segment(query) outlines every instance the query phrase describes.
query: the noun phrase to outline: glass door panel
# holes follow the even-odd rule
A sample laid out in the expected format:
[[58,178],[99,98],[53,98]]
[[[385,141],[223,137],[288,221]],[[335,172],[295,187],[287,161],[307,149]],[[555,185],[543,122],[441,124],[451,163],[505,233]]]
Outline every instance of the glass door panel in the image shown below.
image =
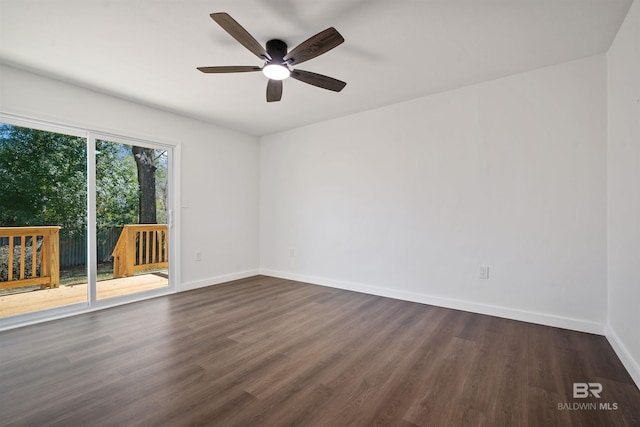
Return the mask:
[[100,300],[168,287],[169,249],[168,210],[168,180],[169,172],[168,151],[164,149],[137,146],[104,140],[96,140],[96,204],[97,270],[96,299]]
[[0,123],[0,318],[30,313],[77,303],[87,302],[87,171],[86,138],[59,133]]

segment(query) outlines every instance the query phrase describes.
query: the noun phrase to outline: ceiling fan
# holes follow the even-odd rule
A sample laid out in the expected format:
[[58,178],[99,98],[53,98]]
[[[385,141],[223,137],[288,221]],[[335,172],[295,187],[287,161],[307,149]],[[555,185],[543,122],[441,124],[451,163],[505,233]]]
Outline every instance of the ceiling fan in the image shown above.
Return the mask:
[[283,80],[289,77],[321,88],[339,92],[346,86],[345,82],[323,75],[290,67],[314,58],[334,48],[344,42],[344,39],[336,29],[331,27],[311,37],[289,51],[285,42],[275,39],[267,41],[265,48],[227,13],[214,13],[210,15],[212,19],[241,44],[258,57],[264,61],[264,66],[223,66],[197,67],[202,73],[229,73],[262,71],[269,79],[266,94],[267,102],[280,101],[282,96]]

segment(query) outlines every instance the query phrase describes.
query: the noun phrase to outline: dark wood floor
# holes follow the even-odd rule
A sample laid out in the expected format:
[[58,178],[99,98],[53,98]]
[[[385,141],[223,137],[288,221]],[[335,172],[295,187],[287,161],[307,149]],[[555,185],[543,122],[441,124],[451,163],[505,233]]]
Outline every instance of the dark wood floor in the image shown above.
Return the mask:
[[[261,276],[0,333],[0,425],[41,426],[172,426],[195,425],[230,426],[568,426],[640,426],[640,393],[604,337]],[[601,398],[573,399],[573,382],[599,382],[603,387]],[[576,404],[595,403],[598,409],[576,409]],[[601,410],[600,403],[617,406],[617,410]]]

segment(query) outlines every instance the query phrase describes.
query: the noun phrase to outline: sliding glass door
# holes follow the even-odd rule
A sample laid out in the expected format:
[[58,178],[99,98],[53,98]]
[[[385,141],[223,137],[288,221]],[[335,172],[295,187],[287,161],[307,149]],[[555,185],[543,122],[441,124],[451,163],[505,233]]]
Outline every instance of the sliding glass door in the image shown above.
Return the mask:
[[0,318],[35,312],[73,304],[87,302],[87,139],[80,134],[65,133],[0,123]]
[[172,205],[174,198],[171,190],[174,150],[172,146],[31,121],[5,120],[0,117],[0,327],[94,307],[101,307],[173,291],[175,287],[170,274],[170,261],[173,255]]
[[96,296],[98,300],[133,294],[168,287],[169,249],[168,209],[169,193],[169,163],[170,149],[127,144],[108,140],[96,139],[95,144],[96,172],[96,245],[97,287]]

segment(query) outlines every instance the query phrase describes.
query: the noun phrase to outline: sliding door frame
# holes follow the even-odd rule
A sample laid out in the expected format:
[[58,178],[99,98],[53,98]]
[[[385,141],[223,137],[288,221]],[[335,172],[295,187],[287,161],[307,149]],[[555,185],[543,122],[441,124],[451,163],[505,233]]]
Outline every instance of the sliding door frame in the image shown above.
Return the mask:
[[[179,247],[177,227],[180,222],[175,219],[177,199],[174,187],[179,188],[179,183],[175,181],[179,175],[176,171],[176,155],[180,146],[101,132],[90,131],[87,138],[88,148],[87,153],[92,153],[93,161],[89,163],[93,169],[88,171],[88,180],[90,184],[88,188],[88,200],[92,200],[92,207],[88,219],[90,225],[88,234],[94,240],[88,242],[88,257],[93,260],[89,273],[90,307],[103,308],[176,292],[178,279],[179,259],[176,255]],[[97,139],[126,145],[157,149],[166,150],[168,158],[168,198],[167,221],[169,236],[169,274],[168,287],[155,289],[136,293],[103,299],[97,299],[96,291],[97,281],[96,261],[97,257],[96,226],[97,221],[95,208],[96,204],[96,166],[95,149]],[[90,180],[89,174],[93,175]]]
[[[8,317],[0,319],[0,331],[70,316],[173,293],[179,291],[180,265],[180,218],[178,206],[180,187],[180,144],[163,141],[159,141],[155,138],[143,139],[115,134],[4,113],[0,112],[0,123],[69,135],[84,138],[86,142],[87,184],[87,301]],[[96,140],[105,140],[130,145],[166,150],[168,157],[168,208],[167,212],[169,240],[169,282],[167,287],[137,293],[99,300],[96,297],[97,271],[96,189]]]

